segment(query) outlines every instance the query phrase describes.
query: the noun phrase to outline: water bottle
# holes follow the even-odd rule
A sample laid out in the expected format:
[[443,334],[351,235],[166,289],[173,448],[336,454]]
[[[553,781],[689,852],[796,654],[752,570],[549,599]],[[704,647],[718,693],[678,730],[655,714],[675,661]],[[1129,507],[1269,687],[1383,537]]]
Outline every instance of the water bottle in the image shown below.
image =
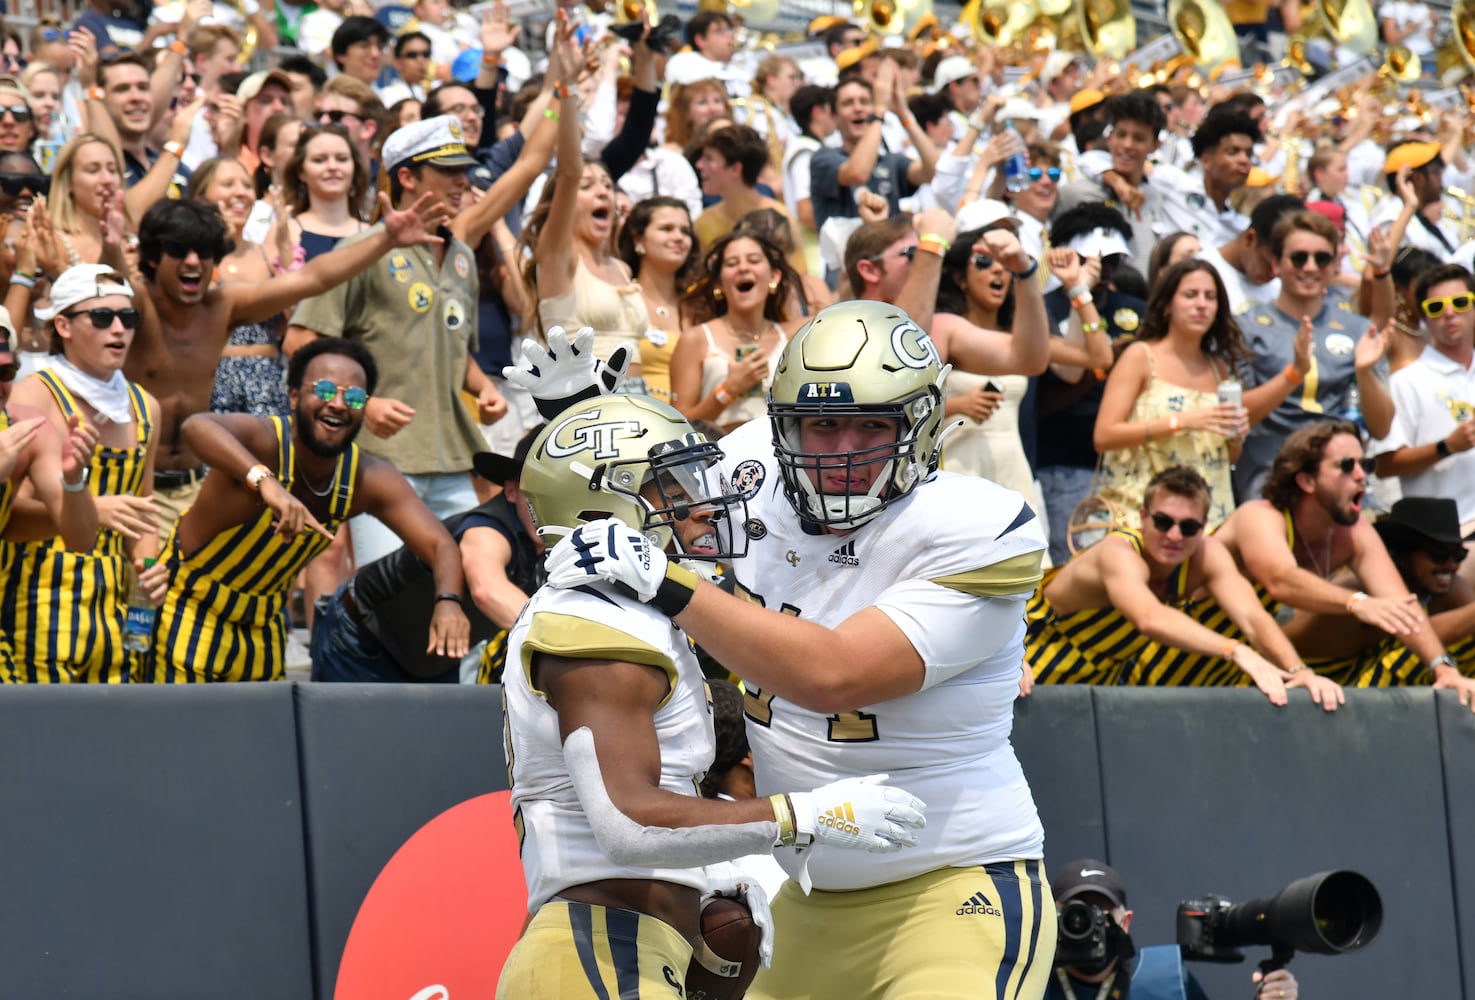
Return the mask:
[[[142,586],[137,574],[130,574],[131,578],[124,630],[124,645],[127,650],[135,652],[146,652],[151,649],[156,613],[156,605]],[[144,558],[144,570],[156,564],[156,560],[152,558]]]
[[1340,419],[1357,425],[1364,437],[1367,433],[1360,404],[1360,393],[1355,383],[1350,385],[1345,397],[1343,407],[1339,415]]
[[[1005,184],[1008,191],[1015,193],[1025,190],[1030,184],[1028,159],[1022,151],[1010,156],[1004,162]],[[1005,130],[1017,139],[1021,150],[1024,145],[1022,138],[1011,121],[1005,125]]]

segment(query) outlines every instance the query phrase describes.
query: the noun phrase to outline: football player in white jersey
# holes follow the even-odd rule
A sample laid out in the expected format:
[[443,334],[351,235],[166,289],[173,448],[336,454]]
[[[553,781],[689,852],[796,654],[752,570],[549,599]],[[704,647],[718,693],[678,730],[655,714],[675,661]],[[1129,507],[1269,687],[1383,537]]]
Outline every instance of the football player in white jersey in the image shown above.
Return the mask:
[[1023,496],[985,480],[938,472],[945,370],[929,337],[893,305],[855,300],[826,308],[796,334],[781,356],[771,388],[768,421],[753,421],[723,439],[724,466],[749,507],[744,526],[751,552],[732,566],[750,601],[730,595],[642,548],[639,534],[605,520],[575,531],[549,554],[550,585],[575,587],[593,578],[619,583],[664,613],[746,684],[749,727],[759,793],[888,770],[929,803],[930,819],[916,849],[890,856],[842,855],[825,846],[775,852],[785,867],[817,888],[807,897],[792,879],[772,904],[778,935],[772,967],[760,972],[749,997],[876,998],[1041,997],[1050,973],[1057,925],[1042,864],[1044,834],[1026,781],[1009,741],[1023,649],[1025,603],[1040,577],[1046,537]]
[[[772,926],[761,889],[736,875],[703,867],[786,844],[824,844],[883,854],[916,844],[923,803],[869,775],[816,789],[741,801],[701,799],[698,784],[714,756],[713,724],[704,680],[686,637],[660,612],[592,579],[572,590],[543,589],[534,595],[511,630],[504,690],[507,756],[532,919],[505,966],[496,995],[508,998],[679,997],[698,935],[703,893],[742,894],[765,932],[764,957],[772,953]],[[743,500],[724,489],[717,465],[721,454],[668,405],[643,397],[612,395],[585,401],[563,412],[535,439],[524,464],[520,485],[539,530],[555,538],[595,518],[617,514],[638,530],[648,558],[667,549],[687,561],[732,556],[732,532],[741,533]]]

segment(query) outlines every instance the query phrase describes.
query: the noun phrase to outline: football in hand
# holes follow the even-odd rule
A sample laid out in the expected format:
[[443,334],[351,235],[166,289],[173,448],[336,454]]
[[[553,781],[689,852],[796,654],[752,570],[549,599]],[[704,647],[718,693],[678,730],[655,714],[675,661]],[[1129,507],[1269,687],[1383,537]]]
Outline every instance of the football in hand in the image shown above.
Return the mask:
[[700,920],[702,937],[711,955],[705,964],[695,954],[686,972],[686,1000],[740,1000],[753,980],[760,965],[759,950],[763,932],[753,920],[750,910],[743,901],[726,897],[714,897],[705,903]]

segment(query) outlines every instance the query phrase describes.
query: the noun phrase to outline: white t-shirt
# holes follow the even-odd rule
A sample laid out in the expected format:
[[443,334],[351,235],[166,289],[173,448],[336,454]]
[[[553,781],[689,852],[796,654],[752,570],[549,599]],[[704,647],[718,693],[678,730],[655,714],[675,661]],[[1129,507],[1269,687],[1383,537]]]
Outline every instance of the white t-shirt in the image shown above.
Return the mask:
[[[1390,380],[1390,390],[1395,406],[1394,419],[1388,437],[1372,443],[1368,453],[1375,455],[1393,452],[1402,448],[1430,444],[1445,438],[1463,421],[1475,418],[1475,370],[1466,369],[1429,344],[1416,361],[1393,373]],[[1475,519],[1475,451],[1463,451],[1443,458],[1421,473],[1400,477],[1403,496],[1449,497],[1457,502],[1461,524]]]
[[1423,57],[1432,55],[1435,50],[1432,34],[1428,29],[1436,25],[1434,15],[1428,4],[1415,0],[1385,0],[1376,7],[1378,20],[1391,19],[1401,31],[1415,25],[1416,29],[1401,42],[1412,53]]
[[1281,285],[1281,280],[1277,277],[1262,285],[1255,285],[1249,282],[1244,274],[1239,271],[1224,258],[1217,247],[1203,245],[1196,257],[1212,264],[1225,284],[1231,313],[1237,315],[1255,305],[1272,301],[1278,297]]

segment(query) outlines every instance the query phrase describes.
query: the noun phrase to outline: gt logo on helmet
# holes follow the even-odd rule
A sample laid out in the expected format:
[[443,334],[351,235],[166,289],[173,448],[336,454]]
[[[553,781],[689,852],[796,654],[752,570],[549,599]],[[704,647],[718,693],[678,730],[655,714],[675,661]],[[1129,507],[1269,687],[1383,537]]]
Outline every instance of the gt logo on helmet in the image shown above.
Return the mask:
[[930,337],[912,321],[907,320],[895,326],[891,332],[891,346],[898,359],[907,367],[920,370],[934,366],[941,367],[942,362],[938,350]]
[[555,458],[564,458],[587,451],[592,451],[594,459],[607,460],[618,458],[620,453],[615,443],[618,438],[624,436],[639,437],[642,433],[641,425],[635,421],[619,421],[572,427],[571,442],[566,444],[560,442],[566,431],[577,422],[596,421],[600,418],[600,410],[592,410],[586,413],[577,414],[569,418],[549,435],[546,446],[547,454]]

